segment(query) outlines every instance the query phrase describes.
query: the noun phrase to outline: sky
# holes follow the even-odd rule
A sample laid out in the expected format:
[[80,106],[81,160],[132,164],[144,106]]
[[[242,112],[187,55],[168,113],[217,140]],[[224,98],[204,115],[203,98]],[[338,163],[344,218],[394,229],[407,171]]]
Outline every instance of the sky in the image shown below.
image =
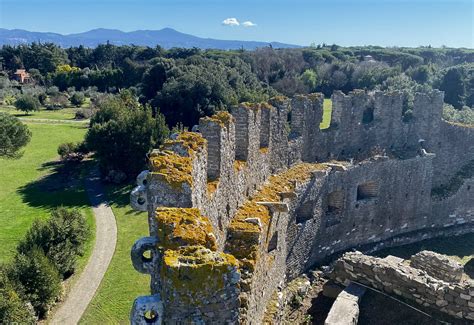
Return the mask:
[[154,30],[169,27],[185,33],[208,38],[268,41],[276,41],[294,44],[305,45],[325,43],[343,45],[419,46],[424,45],[474,48],[474,0],[0,0],[0,28],[54,32],[65,34],[81,32],[96,28],[109,28],[127,31],[143,29]]

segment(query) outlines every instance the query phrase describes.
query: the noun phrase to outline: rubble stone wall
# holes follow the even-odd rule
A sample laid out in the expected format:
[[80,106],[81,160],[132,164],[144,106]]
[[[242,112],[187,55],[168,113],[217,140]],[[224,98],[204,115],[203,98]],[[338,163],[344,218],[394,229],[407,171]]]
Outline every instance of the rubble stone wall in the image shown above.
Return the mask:
[[338,282],[348,284],[352,281],[358,282],[385,292],[389,294],[393,294],[415,302],[426,307],[435,309],[461,319],[470,320],[474,320],[474,281],[470,280],[454,283],[449,283],[429,275],[424,271],[407,265],[402,262],[398,262],[394,259],[384,259],[368,256],[358,252],[350,252],[344,254],[342,258],[336,261],[332,277]]

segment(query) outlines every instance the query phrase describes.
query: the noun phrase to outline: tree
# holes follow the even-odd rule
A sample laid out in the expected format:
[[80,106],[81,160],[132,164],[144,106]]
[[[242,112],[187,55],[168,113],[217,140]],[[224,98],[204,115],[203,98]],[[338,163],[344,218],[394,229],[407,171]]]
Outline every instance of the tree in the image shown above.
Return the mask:
[[84,217],[79,211],[75,210],[70,211],[64,208],[59,208],[52,211],[51,218],[46,221],[36,221],[27,233],[24,239],[18,244],[17,249],[18,253],[25,255],[37,246],[51,261],[62,276],[65,277],[73,273],[76,265],[77,257],[83,254],[84,244],[89,234],[89,228]]
[[39,110],[40,106],[39,100],[34,96],[27,94],[23,94],[18,97],[15,102],[15,107],[19,110],[25,112],[28,116],[29,112],[30,112]]
[[79,107],[85,102],[85,97],[83,93],[81,92],[73,92],[75,93],[71,96],[70,101],[72,105]]
[[309,91],[310,92],[311,92],[315,91],[317,84],[317,76],[315,71],[310,69],[308,69],[304,71],[304,72],[301,76],[301,78],[304,84],[308,87]]
[[440,89],[446,93],[444,98],[445,102],[451,104],[457,109],[461,109],[464,105],[465,87],[462,74],[459,68],[455,68],[449,69],[441,80]]
[[0,266],[0,324],[35,324],[36,322],[34,315],[25,302],[21,298],[15,289],[8,276],[6,268],[4,266]]
[[161,114],[157,113],[155,118],[152,117],[150,108],[139,104],[131,95],[128,91],[122,93],[99,104],[99,111],[91,118],[91,126],[86,136],[86,144],[91,151],[95,151],[103,172],[108,172],[113,170],[123,172],[129,175],[134,175],[140,171],[145,165],[146,161],[146,155],[150,149],[157,147],[163,142],[168,133],[168,129]]
[[59,273],[53,264],[44,254],[40,248],[34,247],[25,254],[17,254],[12,269],[11,274],[12,280],[20,285],[21,295],[32,304],[35,311],[40,318],[44,318],[52,304],[56,301],[61,292],[61,282]]
[[30,141],[31,137],[31,133],[26,125],[25,125],[17,118],[7,113],[0,112],[0,158],[17,158],[21,156],[20,149],[26,145]]

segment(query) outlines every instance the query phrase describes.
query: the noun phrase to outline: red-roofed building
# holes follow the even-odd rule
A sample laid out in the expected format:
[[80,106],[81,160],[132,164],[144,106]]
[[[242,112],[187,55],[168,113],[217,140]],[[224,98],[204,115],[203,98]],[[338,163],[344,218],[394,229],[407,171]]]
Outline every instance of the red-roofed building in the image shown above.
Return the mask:
[[24,69],[16,69],[18,70],[14,73],[14,77],[18,82],[23,83],[27,83],[31,82],[31,78],[29,73]]

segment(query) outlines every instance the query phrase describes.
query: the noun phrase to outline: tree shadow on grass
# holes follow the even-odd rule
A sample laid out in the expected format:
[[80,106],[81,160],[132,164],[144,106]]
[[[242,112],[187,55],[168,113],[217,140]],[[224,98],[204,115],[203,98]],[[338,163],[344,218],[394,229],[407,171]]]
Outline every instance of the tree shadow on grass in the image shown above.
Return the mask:
[[119,208],[128,208],[124,215],[129,215],[138,216],[142,214],[143,212],[133,210],[130,204],[130,194],[134,187],[136,186],[135,183],[130,182],[126,184],[117,185],[107,184],[106,187],[107,199],[110,205],[113,205]]
[[47,174],[39,179],[29,183],[17,190],[23,201],[31,206],[51,209],[56,207],[63,206],[69,208],[78,208],[90,205],[85,191],[83,178],[85,174],[91,167],[92,162],[86,161],[80,163],[74,162],[67,162],[65,163],[58,161],[43,163],[37,170],[48,172]]

